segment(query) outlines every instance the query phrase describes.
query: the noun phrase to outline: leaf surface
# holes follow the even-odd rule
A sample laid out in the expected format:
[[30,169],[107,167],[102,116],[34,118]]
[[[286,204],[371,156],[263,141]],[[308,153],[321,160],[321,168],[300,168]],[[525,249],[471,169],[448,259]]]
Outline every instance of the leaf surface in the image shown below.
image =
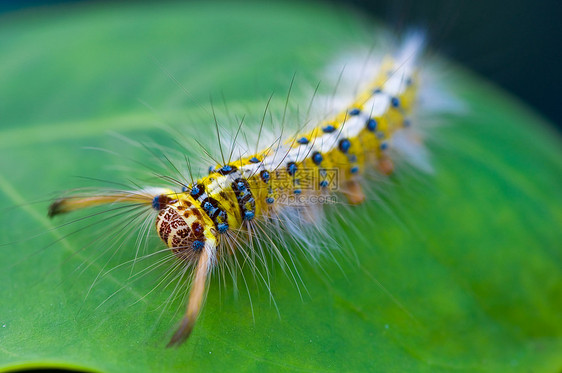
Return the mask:
[[[251,303],[241,282],[238,294],[213,282],[204,312],[190,340],[179,349],[164,349],[182,301],[161,311],[172,289],[151,292],[157,272],[130,283],[127,271],[112,271],[94,287],[90,287],[100,272],[134,257],[134,239],[108,262],[79,250],[92,236],[84,230],[67,237],[46,216],[46,204],[35,204],[63,190],[90,185],[91,181],[75,179],[75,175],[122,181],[136,173],[111,169],[122,161],[84,147],[120,150],[125,141],[111,135],[111,130],[135,140],[166,141],[162,127],[172,123],[187,137],[214,136],[210,112],[200,108],[212,98],[260,118],[270,93],[276,92],[271,111],[281,114],[285,94],[295,70],[302,81],[314,80],[315,74],[347,46],[368,40],[370,36],[353,14],[320,6],[253,3],[134,5],[80,5],[25,11],[0,17],[0,170],[1,238],[0,287],[0,370],[49,366],[109,372],[236,370],[263,371],[522,371],[552,372],[562,370],[562,192],[562,149],[560,137],[524,105],[467,73],[453,68],[444,76],[469,110],[460,115],[444,115],[445,125],[433,131],[429,142],[435,171],[434,176],[404,175],[389,189],[382,203],[371,202],[352,211],[332,207],[328,213],[342,213],[345,220],[334,232],[351,238],[342,249],[356,252],[358,263],[323,261],[322,270],[302,259],[303,293],[277,264],[272,266],[271,288],[279,314],[264,287],[248,282]],[[147,153],[131,146],[128,156],[143,163]]]

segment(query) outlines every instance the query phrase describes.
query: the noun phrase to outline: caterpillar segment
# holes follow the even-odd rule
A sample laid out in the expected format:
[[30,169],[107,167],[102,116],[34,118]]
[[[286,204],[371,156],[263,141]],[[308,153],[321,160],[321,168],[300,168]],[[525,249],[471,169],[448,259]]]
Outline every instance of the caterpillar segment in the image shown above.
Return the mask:
[[[251,225],[257,220],[274,216],[281,209],[307,206],[287,203],[291,198],[317,196],[338,192],[346,198],[350,204],[360,204],[365,198],[361,185],[363,173],[374,168],[384,175],[389,175],[395,170],[389,150],[394,132],[411,125],[410,116],[416,96],[417,81],[414,52],[410,57],[397,61],[390,58],[385,59],[375,80],[343,111],[304,134],[291,138],[279,146],[230,163],[211,167],[209,174],[179,191],[152,188],[137,192],[127,192],[83,198],[69,198],[57,200],[50,207],[49,216],[97,205],[112,203],[137,203],[149,205],[157,212],[156,227],[159,236],[179,260],[193,264],[192,284],[184,317],[168,346],[180,345],[189,337],[204,302],[210,275],[224,251],[219,250],[233,233],[251,229]],[[243,239],[244,235],[237,235],[238,239]]]

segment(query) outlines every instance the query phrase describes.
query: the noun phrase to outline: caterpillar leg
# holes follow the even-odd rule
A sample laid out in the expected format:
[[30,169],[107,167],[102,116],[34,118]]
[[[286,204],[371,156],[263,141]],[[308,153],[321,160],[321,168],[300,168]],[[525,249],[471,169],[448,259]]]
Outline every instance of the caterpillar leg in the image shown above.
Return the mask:
[[357,180],[349,180],[344,183],[343,189],[343,193],[346,197],[349,203],[353,205],[357,205],[362,203],[365,199],[365,195],[362,188],[360,184]]
[[394,164],[390,158],[386,156],[381,157],[378,162],[377,168],[381,173],[387,176],[391,175],[393,173],[394,169]]

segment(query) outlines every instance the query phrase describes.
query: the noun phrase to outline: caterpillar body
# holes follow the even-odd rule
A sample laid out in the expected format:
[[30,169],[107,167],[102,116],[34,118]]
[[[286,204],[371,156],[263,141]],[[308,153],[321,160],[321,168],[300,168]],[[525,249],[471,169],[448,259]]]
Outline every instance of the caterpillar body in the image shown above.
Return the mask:
[[[366,176],[374,171],[381,175],[392,175],[395,166],[393,151],[398,151],[397,139],[400,134],[409,131],[415,122],[412,117],[414,111],[419,83],[418,63],[422,52],[422,39],[414,36],[402,46],[395,55],[384,58],[374,79],[362,83],[362,90],[344,109],[326,120],[316,123],[314,127],[260,151],[231,159],[232,155],[211,166],[207,175],[189,183],[179,185],[177,190],[166,188],[147,188],[88,196],[73,196],[57,199],[49,208],[49,217],[93,206],[118,203],[143,205],[153,212],[154,223],[159,237],[183,264],[192,271],[190,290],[184,317],[167,346],[179,345],[189,337],[202,307],[212,272],[219,270],[241,251],[249,257],[248,250],[255,250],[255,244],[264,252],[276,244],[266,239],[271,228],[282,232],[287,225],[308,224],[313,227],[319,199],[341,194],[352,205],[361,203],[365,198],[362,184],[370,182]],[[301,243],[305,250],[313,251],[316,243],[309,241]]]

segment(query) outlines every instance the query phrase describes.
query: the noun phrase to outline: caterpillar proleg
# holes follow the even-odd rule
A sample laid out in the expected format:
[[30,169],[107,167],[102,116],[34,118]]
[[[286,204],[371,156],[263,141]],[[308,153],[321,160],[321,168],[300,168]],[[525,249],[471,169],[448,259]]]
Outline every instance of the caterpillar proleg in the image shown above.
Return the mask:
[[307,236],[307,231],[323,230],[321,223],[322,205],[340,197],[349,205],[361,204],[366,198],[364,187],[392,174],[404,159],[421,168],[428,168],[416,123],[415,111],[422,78],[420,63],[423,51],[423,38],[415,33],[390,55],[371,57],[365,64],[357,94],[338,111],[322,119],[308,123],[296,134],[279,140],[262,149],[257,149],[263,128],[245,149],[223,149],[217,124],[218,143],[222,157],[209,166],[208,175],[196,176],[188,183],[176,181],[176,188],[154,186],[94,195],[64,197],[51,204],[48,214],[52,217],[77,210],[102,205],[123,205],[140,206],[149,211],[157,234],[177,259],[177,264],[190,270],[191,284],[184,315],[168,346],[180,345],[190,336],[204,302],[209,283],[214,273],[222,271],[240,255],[245,260],[260,260],[264,252],[276,257],[283,248],[269,237],[281,233],[303,236],[298,239],[304,251],[312,255],[325,247]]

